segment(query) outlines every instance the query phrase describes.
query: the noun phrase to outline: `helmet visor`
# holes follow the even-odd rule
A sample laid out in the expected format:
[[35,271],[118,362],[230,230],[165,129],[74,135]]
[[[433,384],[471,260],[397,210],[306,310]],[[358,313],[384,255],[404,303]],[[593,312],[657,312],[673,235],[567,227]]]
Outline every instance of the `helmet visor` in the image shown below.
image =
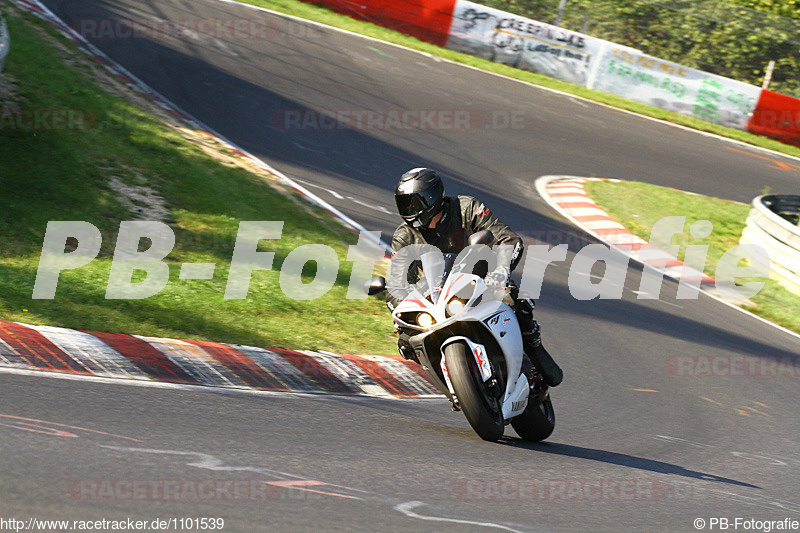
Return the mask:
[[408,220],[412,220],[424,212],[429,205],[428,205],[423,196],[418,193],[414,193],[412,194],[400,195],[396,196],[396,200],[398,211],[402,218]]
[[396,200],[398,211],[402,218],[409,222],[414,220],[427,212],[441,197],[441,190],[434,186],[433,188],[409,194],[396,195]]

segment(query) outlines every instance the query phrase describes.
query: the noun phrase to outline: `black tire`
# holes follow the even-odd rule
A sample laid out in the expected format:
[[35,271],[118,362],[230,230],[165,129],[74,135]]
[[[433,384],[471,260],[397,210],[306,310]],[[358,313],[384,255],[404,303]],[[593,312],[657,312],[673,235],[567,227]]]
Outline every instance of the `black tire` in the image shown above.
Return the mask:
[[538,442],[548,438],[552,433],[555,427],[555,414],[549,394],[542,402],[536,402],[530,401],[524,412],[515,417],[511,421],[511,425],[521,438],[527,441]]
[[489,441],[497,441],[504,434],[504,423],[500,401],[492,396],[482,380],[478,369],[473,357],[465,344],[461,342],[455,342],[445,347],[444,351],[446,367],[461,410],[476,433],[483,439]]

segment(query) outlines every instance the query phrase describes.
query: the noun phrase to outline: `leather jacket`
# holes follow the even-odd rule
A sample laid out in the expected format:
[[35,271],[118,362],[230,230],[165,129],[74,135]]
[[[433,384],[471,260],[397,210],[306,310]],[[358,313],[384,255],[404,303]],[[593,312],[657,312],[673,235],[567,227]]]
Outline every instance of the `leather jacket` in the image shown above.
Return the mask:
[[[391,243],[393,259],[404,247],[414,244],[428,244],[437,248],[443,253],[459,253],[466,247],[468,238],[471,234],[484,230],[490,230],[494,236],[496,250],[501,250],[498,254],[498,264],[506,265],[512,271],[521,260],[523,248],[522,240],[516,233],[503,223],[479,200],[469,196],[445,197],[442,208],[443,214],[435,228],[414,228],[404,222],[395,231]],[[390,268],[388,287],[398,287],[404,285],[402,278],[403,272]],[[404,298],[398,298],[398,291],[389,291],[387,293],[387,304],[391,310]],[[408,284],[416,283],[418,269],[413,267],[406,270]]]

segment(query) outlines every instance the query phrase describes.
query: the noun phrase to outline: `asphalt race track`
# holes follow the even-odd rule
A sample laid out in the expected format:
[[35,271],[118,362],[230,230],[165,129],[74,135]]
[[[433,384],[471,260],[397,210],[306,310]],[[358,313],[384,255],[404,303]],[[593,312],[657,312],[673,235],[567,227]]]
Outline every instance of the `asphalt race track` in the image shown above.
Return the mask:
[[[516,438],[511,427],[500,444],[483,443],[444,400],[389,401],[154,388],[0,373],[0,518],[100,519],[198,517],[225,518],[225,531],[411,531],[696,531],[694,519],[735,518],[766,520],[800,519],[800,445],[797,428],[799,370],[775,376],[756,363],[737,376],[720,367],[703,375],[681,375],[677,361],[732,362],[740,355],[753,358],[798,357],[800,339],[704,296],[692,301],[674,299],[676,284],[665,280],[660,300],[637,300],[639,268],[630,267],[622,300],[575,301],[567,288],[568,268],[579,243],[573,241],[567,261],[549,266],[538,308],[547,346],[566,370],[566,382],[552,393],[558,424],[548,442],[532,446]],[[747,202],[769,185],[776,194],[796,191],[800,177],[798,161],[464,68],[391,46],[214,0],[104,1],[46,1],[47,6],[74,27],[88,19],[267,19],[279,29],[266,39],[94,39],[95,45],[194,117],[303,184],[361,224],[388,237],[400,219],[392,213],[392,190],[400,173],[414,166],[434,166],[445,174],[449,193],[476,194],[512,227],[527,236],[566,234],[574,229],[539,197],[532,183],[547,173],[640,180]],[[365,110],[460,111],[463,128],[393,129],[311,129],[285,119],[325,110],[349,113]],[[166,483],[243,482],[268,491],[179,498],[126,490],[135,480],[164,488]]]

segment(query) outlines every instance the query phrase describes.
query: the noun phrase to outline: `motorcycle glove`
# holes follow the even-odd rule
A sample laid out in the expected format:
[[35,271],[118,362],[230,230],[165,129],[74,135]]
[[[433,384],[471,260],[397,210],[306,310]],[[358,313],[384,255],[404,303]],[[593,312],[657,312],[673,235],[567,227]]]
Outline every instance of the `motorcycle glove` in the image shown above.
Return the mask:
[[507,288],[509,284],[510,274],[509,268],[505,266],[500,266],[485,277],[486,284],[491,287],[503,289]]

